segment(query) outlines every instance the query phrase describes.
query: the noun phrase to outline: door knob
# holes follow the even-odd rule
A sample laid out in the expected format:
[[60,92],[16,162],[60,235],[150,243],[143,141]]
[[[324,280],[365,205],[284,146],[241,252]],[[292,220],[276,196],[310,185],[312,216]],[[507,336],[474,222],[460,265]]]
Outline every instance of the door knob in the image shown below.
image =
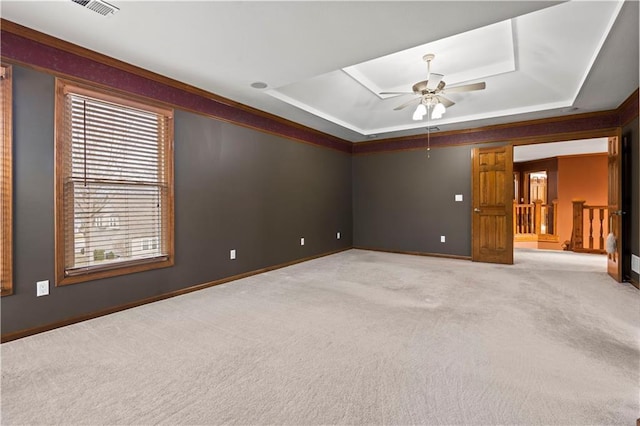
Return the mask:
[[478,213],[481,212],[480,208],[474,208],[474,212]]

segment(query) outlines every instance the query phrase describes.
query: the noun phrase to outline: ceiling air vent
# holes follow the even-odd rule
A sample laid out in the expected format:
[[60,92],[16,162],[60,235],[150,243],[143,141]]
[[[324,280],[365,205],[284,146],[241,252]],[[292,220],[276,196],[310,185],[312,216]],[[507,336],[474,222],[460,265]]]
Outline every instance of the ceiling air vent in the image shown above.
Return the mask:
[[104,1],[100,0],[70,0],[73,2],[80,5],[101,15],[106,16],[114,14],[120,10],[116,7]]

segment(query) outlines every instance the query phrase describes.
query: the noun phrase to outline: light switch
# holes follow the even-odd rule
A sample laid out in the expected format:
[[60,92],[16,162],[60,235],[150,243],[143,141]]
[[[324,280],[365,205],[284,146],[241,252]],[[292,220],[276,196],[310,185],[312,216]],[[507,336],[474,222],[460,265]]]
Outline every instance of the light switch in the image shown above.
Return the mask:
[[455,194],[455,201],[458,202],[462,202],[463,200],[463,194]]
[[237,250],[233,249],[231,250],[230,251],[230,259],[232,260],[236,259],[236,251]]
[[37,287],[37,294],[36,292],[37,297],[49,295],[49,283],[48,279],[43,281],[39,281],[36,283]]
[[304,238],[300,238],[300,245],[303,246],[305,245],[305,240]]

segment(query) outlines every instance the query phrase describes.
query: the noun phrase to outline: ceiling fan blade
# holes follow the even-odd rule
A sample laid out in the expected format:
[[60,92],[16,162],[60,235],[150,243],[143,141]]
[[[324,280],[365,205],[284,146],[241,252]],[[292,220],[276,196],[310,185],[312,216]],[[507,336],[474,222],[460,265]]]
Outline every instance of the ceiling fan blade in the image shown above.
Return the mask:
[[445,97],[441,95],[437,95],[436,97],[440,103],[441,102],[446,108],[452,107],[451,106],[455,105],[455,102],[452,101]]
[[447,93],[452,93],[465,92],[477,90],[482,90],[486,88],[486,84],[485,82],[481,82],[479,83],[475,83],[459,86],[453,87],[449,87],[444,91]]
[[444,77],[442,74],[431,73],[429,76],[426,87],[430,90],[435,90]]
[[377,94],[382,95],[393,95],[410,94],[414,94],[414,92],[380,92]]
[[414,103],[418,104],[420,100],[421,102],[421,97],[419,97],[410,100],[402,104],[395,108],[393,109],[395,110],[399,110],[403,109],[408,106]]

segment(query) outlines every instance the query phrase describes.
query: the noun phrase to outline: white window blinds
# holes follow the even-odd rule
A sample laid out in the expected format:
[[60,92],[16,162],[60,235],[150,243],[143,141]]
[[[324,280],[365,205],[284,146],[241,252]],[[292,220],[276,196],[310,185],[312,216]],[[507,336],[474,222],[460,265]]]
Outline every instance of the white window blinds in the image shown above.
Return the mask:
[[64,277],[70,277],[155,262],[167,262],[172,256],[172,160],[171,156],[172,132],[172,112],[131,102],[119,103],[111,97],[67,87],[63,90],[64,104],[62,143],[58,146],[61,156],[63,224]]

